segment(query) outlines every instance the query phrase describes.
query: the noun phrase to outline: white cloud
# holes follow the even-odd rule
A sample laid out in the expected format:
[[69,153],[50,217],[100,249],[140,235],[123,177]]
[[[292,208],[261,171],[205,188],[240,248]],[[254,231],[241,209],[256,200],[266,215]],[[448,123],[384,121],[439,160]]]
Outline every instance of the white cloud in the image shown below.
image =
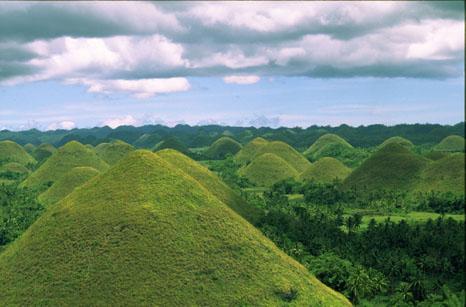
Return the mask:
[[144,99],[149,98],[157,94],[162,94],[186,91],[190,89],[190,85],[187,79],[183,78],[169,78],[165,79],[150,79],[128,80],[119,79],[115,80],[105,80],[83,79],[70,79],[65,82],[68,84],[82,84],[88,86],[88,92],[93,93],[102,93],[125,92],[132,94],[135,97],[139,99]]
[[137,119],[130,115],[126,115],[126,116],[114,118],[111,118],[103,121],[102,124],[104,126],[108,126],[112,128],[115,128],[124,125],[132,125],[134,126],[139,124],[139,122]]
[[47,126],[47,130],[54,130],[61,129],[70,130],[76,127],[76,126],[75,122],[68,120],[66,120],[64,121],[52,123]]
[[237,84],[252,84],[257,83],[260,79],[260,77],[255,75],[234,75],[230,76],[227,76],[223,78],[224,82],[230,84],[232,83]]

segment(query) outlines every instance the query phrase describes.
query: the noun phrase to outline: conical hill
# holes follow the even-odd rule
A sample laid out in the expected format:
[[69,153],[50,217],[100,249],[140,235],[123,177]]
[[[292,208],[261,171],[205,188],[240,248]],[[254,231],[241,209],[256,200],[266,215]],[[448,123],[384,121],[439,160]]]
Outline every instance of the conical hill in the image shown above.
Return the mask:
[[9,162],[14,162],[19,163],[25,166],[35,164],[36,160],[29,154],[28,154],[26,150],[18,144],[12,141],[6,140],[4,141],[0,141],[0,165],[5,164]]
[[110,165],[113,165],[130,152],[134,150],[134,147],[127,143],[119,140],[117,140],[110,143],[102,143],[96,146],[95,150],[98,156],[103,160]]
[[315,161],[323,157],[333,157],[337,156],[346,151],[354,149],[352,145],[338,135],[334,134],[327,133],[318,138],[303,154],[308,158]]
[[242,147],[242,145],[235,140],[230,137],[226,136],[223,136],[217,140],[213,143],[209,147],[206,152],[206,154],[209,158],[214,159],[224,159],[228,154],[233,155],[235,155]]
[[319,282],[302,266],[282,252],[259,231],[211,194],[198,182],[157,155],[147,151],[135,151],[124,158],[108,171],[87,182],[63,200],[52,206],[17,240],[0,255],[0,300],[5,306],[38,304],[45,305],[168,306],[278,306],[288,304],[298,306],[338,306],[351,305],[344,297]]
[[304,181],[313,181],[321,183],[326,183],[331,182],[336,179],[343,180],[351,173],[351,169],[347,167],[340,161],[334,158],[328,157],[323,157],[314,163],[306,170],[300,175],[300,179]]
[[244,146],[242,148],[235,156],[235,160],[241,163],[245,164],[251,162],[258,153],[259,149],[263,146],[269,142],[261,137],[257,137],[248,143]]
[[446,137],[445,137],[441,142],[434,147],[435,150],[445,152],[464,152],[465,150],[465,141],[464,137],[456,135],[451,135]]

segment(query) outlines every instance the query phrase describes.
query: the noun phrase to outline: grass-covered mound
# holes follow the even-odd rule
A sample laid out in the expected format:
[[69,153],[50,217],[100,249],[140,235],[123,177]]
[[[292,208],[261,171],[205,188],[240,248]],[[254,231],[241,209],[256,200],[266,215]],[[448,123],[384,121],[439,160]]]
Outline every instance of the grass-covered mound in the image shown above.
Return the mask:
[[108,171],[87,182],[61,201],[51,207],[17,240],[0,255],[0,301],[6,306],[21,305],[146,306],[279,306],[288,302],[296,306],[342,306],[350,304],[344,297],[319,282],[303,267],[280,250],[257,230],[192,178],[157,155],[147,151],[135,151],[124,158]]
[[57,202],[65,197],[72,192],[75,188],[80,186],[93,177],[99,174],[99,171],[94,168],[90,167],[75,167],[68,172],[61,178],[54,183],[51,187],[41,194],[39,195],[38,199],[42,204],[46,205],[50,205]]
[[43,162],[53,154],[56,150],[56,149],[53,145],[45,143],[44,143],[35,148],[32,153],[33,157],[39,162],[37,163],[41,163]]
[[423,169],[427,164],[429,160],[414,153],[404,146],[398,143],[389,143],[374,153],[366,160],[345,179],[344,184],[345,188],[352,188],[372,191],[373,190],[386,190],[409,191],[418,183],[420,175]]
[[30,154],[32,154],[34,150],[36,147],[36,146],[30,143],[28,143],[23,146],[23,147],[26,151],[27,152]]
[[68,172],[75,167],[82,166],[87,166],[92,167],[100,171],[104,171],[108,168],[108,164],[100,158],[97,155],[94,150],[90,149],[77,141],[71,141],[61,147],[36,170],[23,181],[22,186],[27,187],[36,188],[53,183],[63,177]]
[[437,151],[448,152],[464,152],[465,150],[465,140],[463,137],[456,135],[452,135],[445,138],[438,144],[433,148]]
[[421,180],[416,190],[426,192],[432,191],[445,192],[450,192],[458,194],[464,194],[465,186],[465,155],[462,153],[454,153],[436,161],[430,162],[421,174]]
[[353,149],[352,145],[338,135],[328,133],[320,137],[303,153],[306,157],[312,161],[316,161],[323,157],[336,157],[349,150]]
[[427,158],[435,161],[443,158],[449,155],[449,153],[440,151],[433,150],[423,155]]
[[327,157],[323,157],[314,163],[306,170],[300,174],[300,179],[304,181],[313,181],[321,183],[326,183],[331,182],[336,179],[343,180],[351,173],[351,169],[347,167],[341,162],[335,158]]
[[299,174],[288,162],[276,155],[271,153],[266,153],[259,156],[246,166],[242,167],[239,171],[239,175],[244,177],[256,185],[266,187],[283,180],[291,178],[297,178]]
[[130,152],[134,150],[134,147],[127,143],[119,140],[117,140],[110,143],[102,143],[96,146],[95,149],[96,152],[99,157],[110,165],[113,165]]
[[261,137],[257,137],[248,143],[244,146],[242,148],[235,156],[235,160],[242,164],[246,164],[250,162],[257,156],[259,149],[263,146],[269,142]]
[[189,152],[189,149],[177,138],[172,136],[166,138],[155,145],[153,149],[154,152],[157,151],[164,149],[173,149],[185,154]]
[[6,140],[4,141],[0,141],[0,165],[10,162],[16,162],[25,166],[35,164],[36,160],[29,154],[18,144],[12,141]]
[[254,223],[258,220],[260,213],[256,207],[251,206],[221,180],[218,176],[202,165],[183,154],[177,151],[170,149],[165,149],[156,153],[165,160],[197,181],[220,200],[246,219],[253,223]]
[[23,165],[19,163],[15,162],[9,162],[0,166],[0,184],[4,183],[7,184],[17,181],[21,180],[27,176],[30,172],[30,170]]
[[398,136],[394,136],[387,139],[381,144],[380,143],[379,148],[381,148],[389,144],[395,143],[403,146],[409,149],[413,147],[414,146],[412,142],[402,137]]
[[223,159],[229,154],[234,155],[242,149],[242,145],[230,137],[223,136],[210,145],[206,152],[206,156],[212,159]]
[[143,148],[148,149],[152,148],[158,143],[161,141],[161,137],[157,134],[152,134],[146,133],[142,135],[132,144],[137,148]]
[[301,153],[297,152],[294,148],[287,144],[283,142],[279,141],[273,141],[267,143],[263,146],[259,148],[257,155],[258,156],[262,155],[266,153],[270,153],[275,155],[283,159],[299,173],[305,171],[311,164]]

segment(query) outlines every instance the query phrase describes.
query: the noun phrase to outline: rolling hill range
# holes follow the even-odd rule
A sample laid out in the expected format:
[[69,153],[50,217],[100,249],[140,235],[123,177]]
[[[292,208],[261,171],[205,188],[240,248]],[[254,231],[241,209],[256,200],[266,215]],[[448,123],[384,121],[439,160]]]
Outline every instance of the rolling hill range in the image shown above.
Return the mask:
[[297,178],[299,174],[287,161],[272,153],[267,153],[260,155],[249,164],[238,170],[239,175],[244,177],[253,183],[258,186],[266,187],[283,180],[291,178]]
[[344,184],[345,188],[352,188],[366,190],[386,190],[409,191],[413,189],[418,182],[422,171],[427,165],[429,160],[414,153],[404,146],[398,143],[392,142],[381,148],[373,154],[366,160],[345,179]]
[[100,171],[104,171],[108,169],[108,164],[100,158],[97,155],[94,150],[87,147],[75,141],[71,141],[60,148],[37,169],[24,180],[21,185],[25,187],[36,188],[52,183],[60,179],[68,172],[75,167],[82,166],[88,166]]
[[25,166],[36,163],[36,161],[31,155],[27,153],[25,149],[13,141],[6,140],[0,142],[0,165],[10,162],[16,162]]
[[38,199],[41,203],[45,205],[49,205],[53,204],[62,199],[72,192],[76,188],[80,186],[93,177],[99,174],[99,171],[91,167],[83,166],[81,167],[74,167],[69,171],[62,177],[52,184],[53,185],[44,192],[39,195]]
[[334,134],[325,134],[320,137],[303,153],[306,157],[312,161],[316,161],[323,157],[334,157],[339,155],[345,151],[350,151],[354,147],[345,140],[339,136]]
[[456,135],[452,135],[445,138],[438,144],[434,147],[435,150],[445,152],[464,152],[465,150],[465,140],[463,137]]
[[147,151],[134,151],[109,170],[86,183],[60,202],[52,206],[17,240],[0,255],[0,301],[6,305],[108,305],[131,306],[151,305],[170,306],[189,305],[232,306],[275,306],[289,304],[297,306],[345,306],[350,304],[344,297],[319,282],[303,267],[278,249],[273,243],[190,176],[157,155]]
[[301,173],[299,178],[304,181],[313,181],[321,183],[326,183],[331,182],[336,179],[343,180],[351,173],[351,169],[347,167],[337,159],[329,157],[323,157],[317,161],[312,164],[308,169]]
[[123,141],[116,140],[110,143],[102,143],[96,146],[95,149],[96,152],[99,157],[110,165],[112,165],[119,161],[122,158],[135,149],[134,147]]
[[230,137],[224,136],[217,140],[213,143],[209,147],[206,152],[206,156],[212,159],[223,159],[229,154],[234,155],[242,149],[242,145],[235,140]]

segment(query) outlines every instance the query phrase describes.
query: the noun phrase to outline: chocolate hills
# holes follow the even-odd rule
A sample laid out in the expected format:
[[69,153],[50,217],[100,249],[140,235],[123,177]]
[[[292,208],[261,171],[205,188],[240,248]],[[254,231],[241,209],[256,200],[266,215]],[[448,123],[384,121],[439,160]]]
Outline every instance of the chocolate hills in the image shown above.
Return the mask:
[[0,301],[5,305],[107,305],[130,306],[152,305],[167,306],[191,305],[232,306],[277,306],[289,303],[296,306],[345,306],[350,304],[344,297],[319,282],[302,266],[281,251],[257,230],[222,202],[197,181],[156,154],[146,151],[136,151],[131,153],[106,172],[89,181],[61,201],[50,207],[23,235],[0,254]]
[[103,160],[110,165],[113,165],[130,152],[134,150],[134,147],[127,143],[119,140],[115,140],[110,143],[102,143],[96,146],[95,150],[98,156]]
[[71,141],[61,147],[38,168],[23,181],[22,186],[32,188],[36,188],[53,183],[63,177],[68,172],[75,167],[82,166],[86,166],[94,168],[99,171],[104,171],[108,169],[108,164],[100,158],[97,155],[93,149],[91,149],[76,141]]
[[391,142],[374,153],[357,168],[345,179],[344,184],[345,188],[352,188],[366,190],[386,190],[409,191],[418,183],[422,171],[429,161],[429,160],[414,153],[403,145],[395,142]]
[[153,151],[158,151],[164,149],[174,149],[185,154],[187,154],[189,151],[188,147],[182,143],[179,139],[173,136],[165,138],[154,146]]
[[258,154],[259,148],[268,143],[268,141],[260,137],[258,137],[252,140],[244,146],[242,148],[235,156],[235,161],[236,159],[239,163],[246,164],[252,161],[257,154]]
[[6,140],[4,141],[0,141],[0,165],[10,162],[16,162],[25,166],[32,165],[36,163],[36,161],[31,155],[27,153],[25,149],[13,141]]
[[53,145],[45,143],[34,148],[33,152],[32,150],[32,156],[39,162],[37,163],[41,163],[43,162],[53,154],[56,150],[56,149]]
[[353,149],[352,145],[338,135],[329,133],[321,136],[303,153],[306,157],[312,161],[316,161],[323,157],[335,157],[346,151]]
[[242,145],[230,137],[226,136],[222,136],[209,146],[206,152],[205,155],[211,159],[219,160],[217,159],[223,159],[229,154],[234,155],[242,149]]
[[442,140],[439,144],[438,144],[433,148],[437,151],[448,152],[464,152],[465,150],[465,140],[463,137],[456,135],[450,135]]
[[412,142],[402,137],[398,136],[394,136],[387,139],[381,144],[380,143],[379,148],[381,148],[389,144],[395,143],[403,146],[409,149],[413,147],[414,146]]
[[261,155],[260,155],[249,164],[241,168],[238,173],[253,183],[258,186],[266,187],[283,180],[291,178],[297,178],[299,174],[289,163],[280,157],[272,153],[266,153]]
[[336,179],[343,180],[351,173],[351,169],[347,167],[340,161],[334,158],[328,157],[323,157],[314,163],[306,170],[300,175],[300,179],[304,181],[313,181],[321,183],[326,183],[331,182]]
[[39,195],[38,199],[42,204],[46,205],[50,205],[62,199],[72,192],[76,188],[80,186],[93,177],[99,174],[99,171],[91,167],[84,166],[80,167],[74,167],[69,171],[62,177],[52,184],[53,185],[44,192]]

